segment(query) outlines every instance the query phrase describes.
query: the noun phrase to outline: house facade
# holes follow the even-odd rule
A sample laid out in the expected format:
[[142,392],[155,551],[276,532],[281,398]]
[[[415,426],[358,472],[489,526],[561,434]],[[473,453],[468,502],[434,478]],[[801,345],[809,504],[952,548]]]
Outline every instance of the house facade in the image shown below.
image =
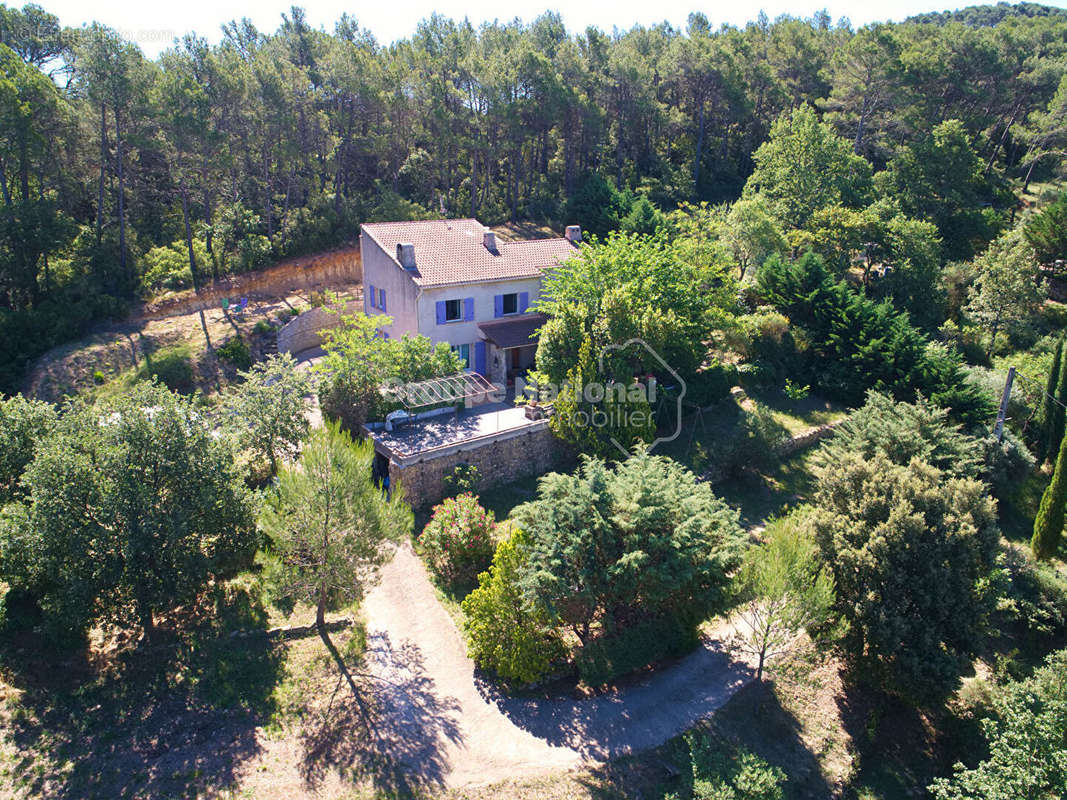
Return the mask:
[[475,219],[461,219],[362,224],[360,245],[363,269],[364,310],[369,316],[388,315],[393,322],[379,327],[388,337],[422,334],[435,343],[445,342],[459,354],[469,368],[496,383],[506,384],[534,363],[537,332],[545,318],[531,310],[540,296],[542,272],[574,255],[581,240],[580,228],[570,225],[564,238],[516,241],[503,241]]

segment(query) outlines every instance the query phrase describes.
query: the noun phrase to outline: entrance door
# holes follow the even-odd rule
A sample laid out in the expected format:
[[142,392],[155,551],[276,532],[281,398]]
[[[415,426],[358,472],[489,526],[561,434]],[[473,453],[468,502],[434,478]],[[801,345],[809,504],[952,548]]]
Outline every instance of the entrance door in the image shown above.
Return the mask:
[[521,355],[520,348],[516,347],[509,350],[510,355],[511,369],[514,370],[519,370],[521,366]]

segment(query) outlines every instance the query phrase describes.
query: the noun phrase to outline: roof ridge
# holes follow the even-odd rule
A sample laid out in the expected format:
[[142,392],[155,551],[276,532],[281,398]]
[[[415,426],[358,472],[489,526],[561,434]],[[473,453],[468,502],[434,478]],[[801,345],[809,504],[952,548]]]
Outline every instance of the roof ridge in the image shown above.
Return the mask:
[[546,237],[544,238],[505,240],[501,241],[500,244],[509,245],[520,244],[541,243],[571,242],[565,237]]

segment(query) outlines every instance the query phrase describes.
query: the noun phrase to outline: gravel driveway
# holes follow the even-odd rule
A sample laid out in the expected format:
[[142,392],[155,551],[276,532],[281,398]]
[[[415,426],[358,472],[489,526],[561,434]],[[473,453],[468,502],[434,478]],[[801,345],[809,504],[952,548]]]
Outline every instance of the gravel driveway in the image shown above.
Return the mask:
[[368,625],[368,668],[379,687],[385,747],[395,741],[397,752],[384,754],[407,766],[425,786],[450,787],[487,783],[566,769],[658,745],[724,704],[730,696],[753,677],[748,665],[732,660],[716,642],[709,642],[684,659],[619,692],[592,698],[511,698],[495,694],[491,684],[479,680],[454,621],[438,600],[421,561],[406,542],[382,570],[380,581],[362,604]]

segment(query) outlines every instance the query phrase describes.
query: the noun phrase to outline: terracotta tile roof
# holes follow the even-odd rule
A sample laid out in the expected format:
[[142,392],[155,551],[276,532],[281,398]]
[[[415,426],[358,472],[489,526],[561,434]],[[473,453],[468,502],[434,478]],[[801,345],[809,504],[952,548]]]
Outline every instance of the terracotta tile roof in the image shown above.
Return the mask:
[[368,223],[361,226],[362,233],[369,236],[395,259],[397,243],[410,243],[414,245],[416,268],[407,271],[418,285],[428,287],[453,285],[489,281],[538,277],[544,268],[554,266],[577,252],[577,248],[564,238],[504,242],[498,239],[497,253],[488,252],[482,241],[486,227],[474,219],[456,219],[384,223]]

